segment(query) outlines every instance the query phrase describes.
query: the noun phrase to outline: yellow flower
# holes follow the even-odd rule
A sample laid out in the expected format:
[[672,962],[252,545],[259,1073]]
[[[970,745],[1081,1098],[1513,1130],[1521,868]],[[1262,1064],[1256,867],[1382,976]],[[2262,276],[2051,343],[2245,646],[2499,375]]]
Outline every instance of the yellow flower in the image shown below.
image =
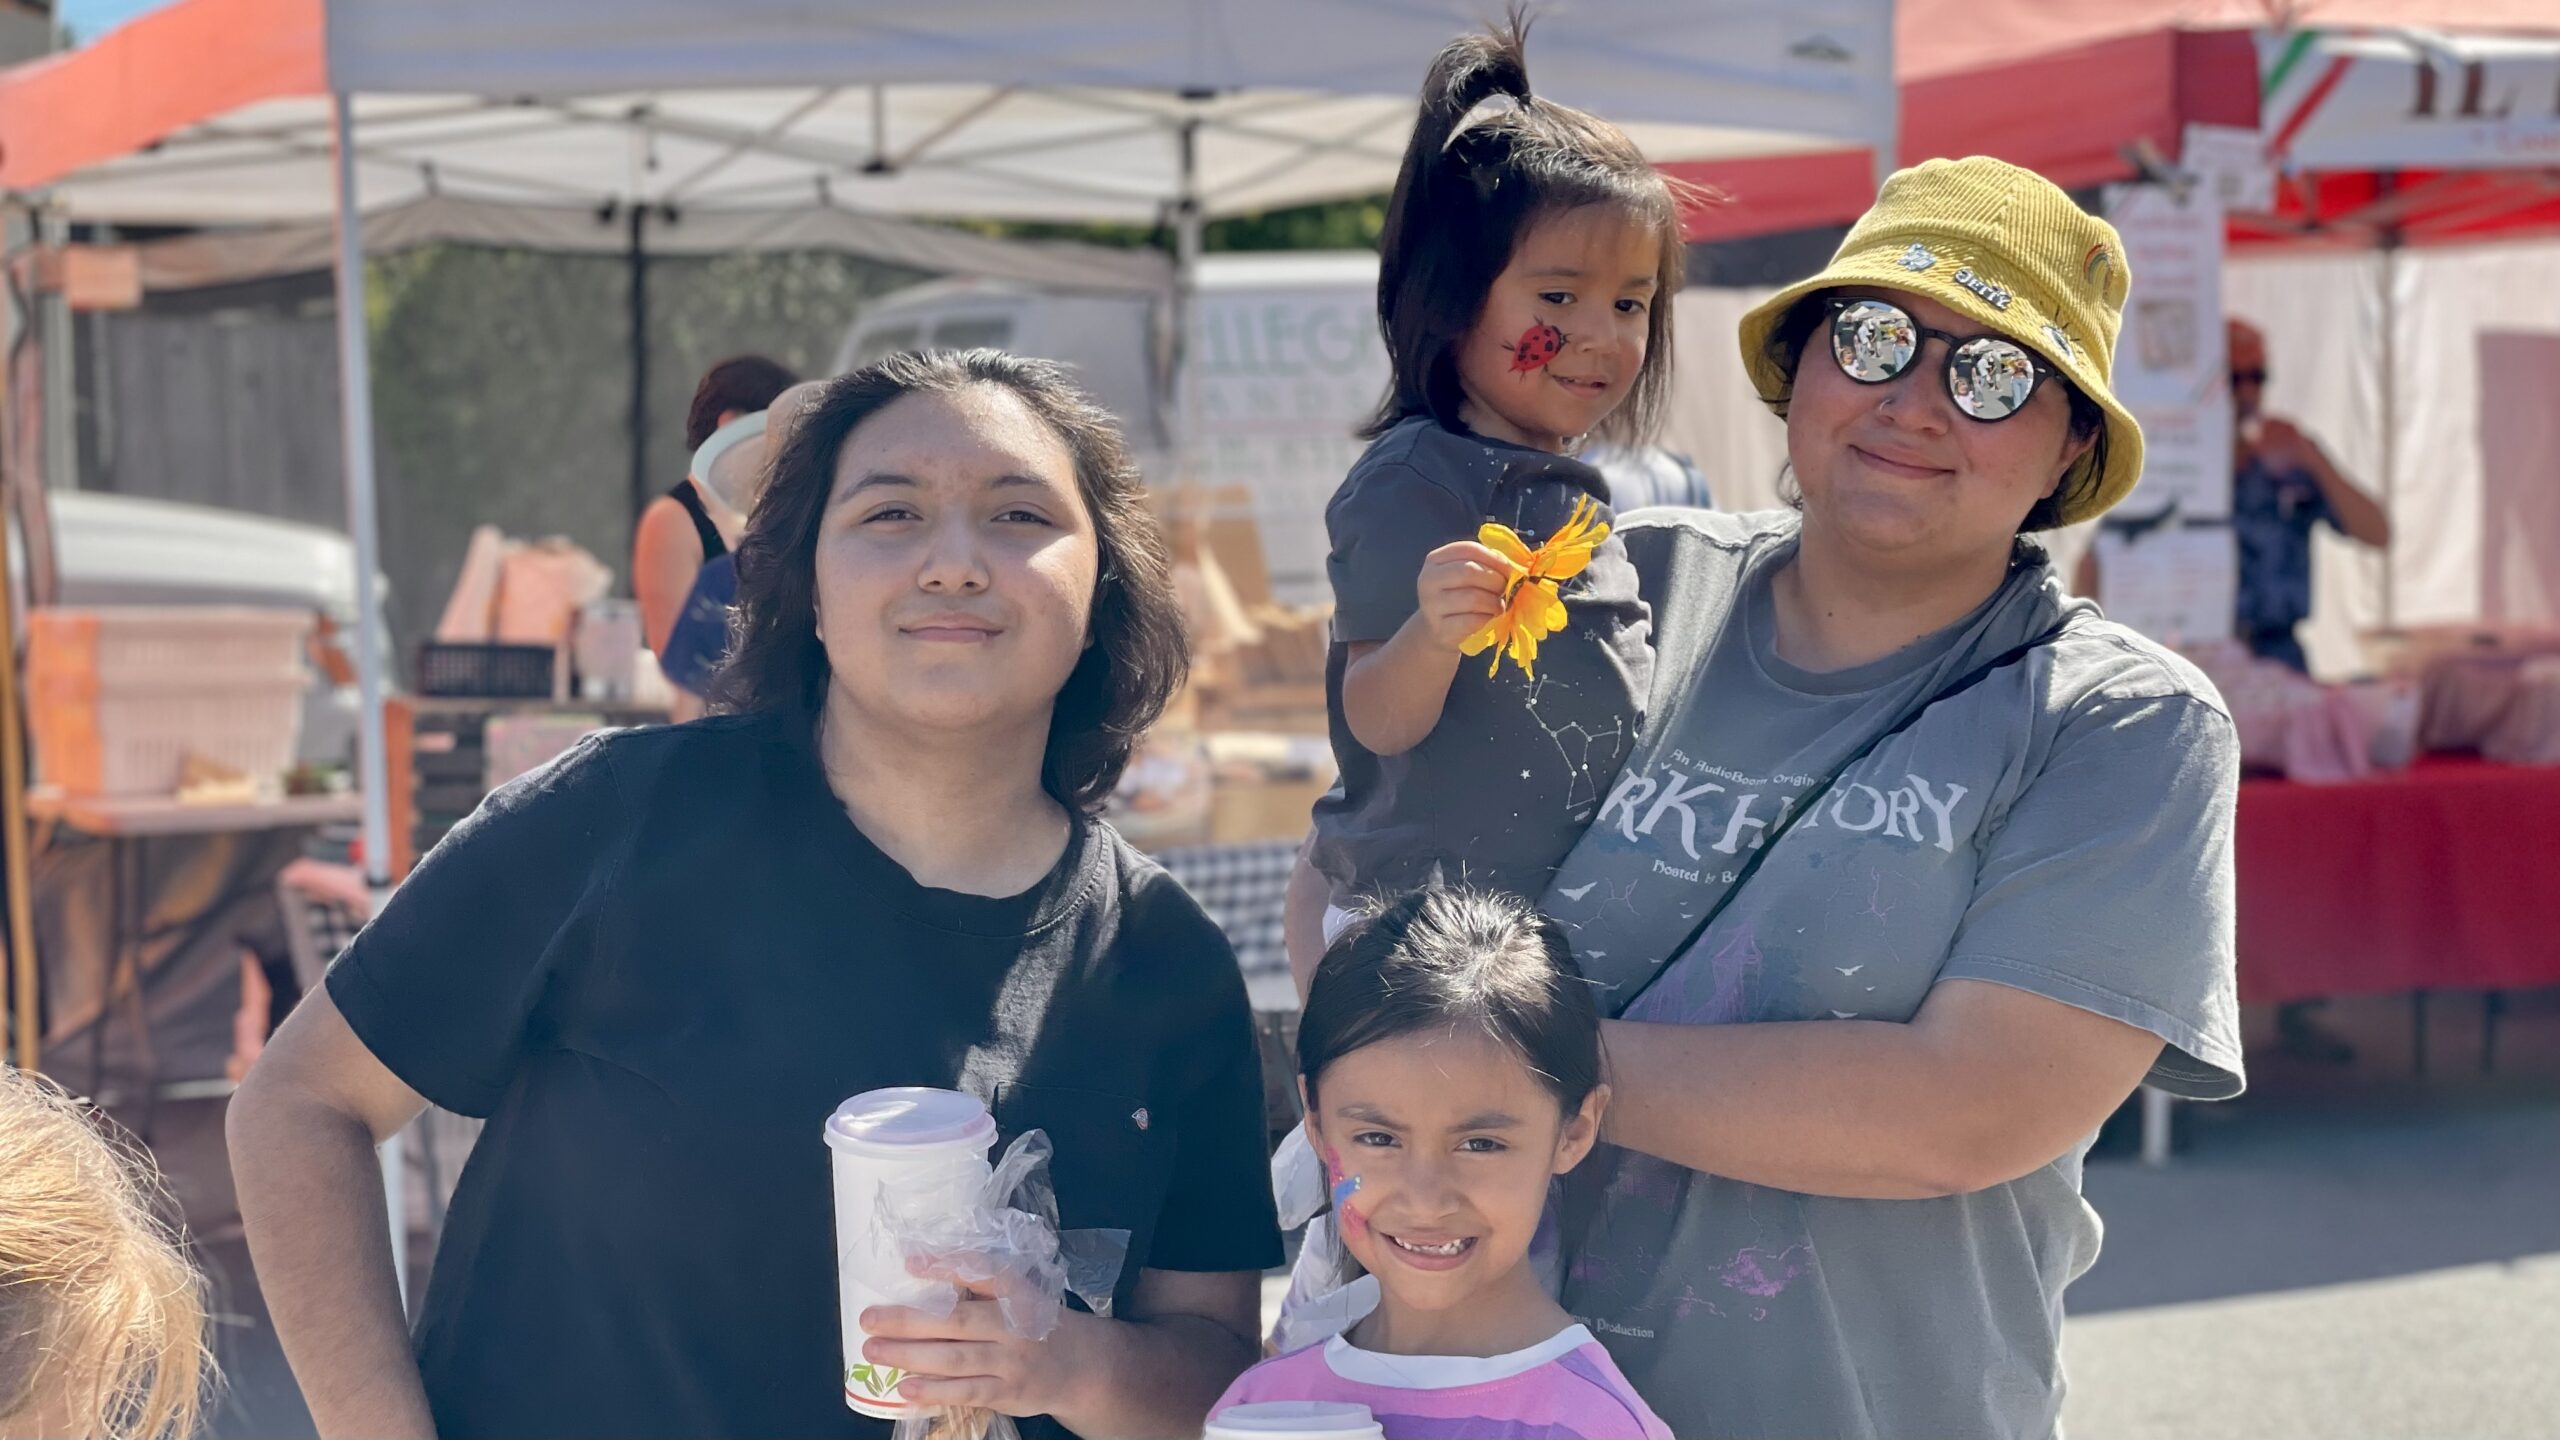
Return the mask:
[[1611,528],[1597,521],[1597,504],[1587,496],[1578,499],[1564,526],[1534,550],[1507,526],[1490,522],[1480,527],[1479,542],[1503,557],[1512,570],[1504,592],[1504,610],[1461,643],[1461,653],[1468,656],[1495,649],[1487,675],[1497,674],[1501,656],[1508,653],[1532,679],[1539,642],[1567,624],[1567,611],[1559,595],[1559,584],[1581,573]]

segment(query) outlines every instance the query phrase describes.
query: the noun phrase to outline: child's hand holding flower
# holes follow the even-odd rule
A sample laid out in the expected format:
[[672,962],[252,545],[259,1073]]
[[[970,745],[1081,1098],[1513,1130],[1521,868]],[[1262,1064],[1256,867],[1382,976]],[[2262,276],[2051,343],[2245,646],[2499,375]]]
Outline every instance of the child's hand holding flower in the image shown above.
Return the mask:
[[1472,656],[1491,648],[1497,651],[1487,673],[1494,674],[1506,652],[1532,679],[1539,642],[1567,624],[1567,612],[1558,592],[1561,585],[1583,571],[1612,528],[1598,520],[1598,505],[1586,497],[1577,501],[1566,523],[1543,543],[1533,549],[1508,527],[1488,521],[1480,530],[1481,547],[1500,558],[1507,578],[1496,608],[1459,646],[1462,654]]
[[1505,556],[1477,540],[1454,541],[1429,553],[1417,578],[1418,609],[1434,645],[1442,650],[1465,653],[1467,641],[1502,612],[1506,591],[1516,567]]

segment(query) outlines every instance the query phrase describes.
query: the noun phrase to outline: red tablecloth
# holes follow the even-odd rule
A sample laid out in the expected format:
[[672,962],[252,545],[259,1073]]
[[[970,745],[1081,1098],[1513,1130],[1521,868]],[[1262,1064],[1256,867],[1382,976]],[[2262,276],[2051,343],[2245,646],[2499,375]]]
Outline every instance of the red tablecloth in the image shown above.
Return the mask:
[[2348,783],[2315,786],[2274,779],[2244,780],[2238,801],[2238,976],[2241,999],[2252,1003],[2445,987],[2488,989],[2560,984],[2560,768],[2517,768],[2469,758],[2427,756],[2409,769]]

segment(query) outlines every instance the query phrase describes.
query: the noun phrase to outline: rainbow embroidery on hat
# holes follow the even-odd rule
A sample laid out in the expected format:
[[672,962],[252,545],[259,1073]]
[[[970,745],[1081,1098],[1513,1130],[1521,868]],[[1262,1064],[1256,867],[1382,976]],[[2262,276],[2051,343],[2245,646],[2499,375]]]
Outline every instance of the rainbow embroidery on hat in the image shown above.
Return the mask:
[[2011,305],[2013,296],[2008,290],[1979,276],[1969,267],[1959,268],[1952,278],[1954,283],[1970,291],[1995,309],[2005,311]]
[[2082,268],[2084,279],[2104,298],[2108,296],[2112,282],[2115,262],[2111,247],[2106,242],[2099,242],[2091,247],[2083,257]]

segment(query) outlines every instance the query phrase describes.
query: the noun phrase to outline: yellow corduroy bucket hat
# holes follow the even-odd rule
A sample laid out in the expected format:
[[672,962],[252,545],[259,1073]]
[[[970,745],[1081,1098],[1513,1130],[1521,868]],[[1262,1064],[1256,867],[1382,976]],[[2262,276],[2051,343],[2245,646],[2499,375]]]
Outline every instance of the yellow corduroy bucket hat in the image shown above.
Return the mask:
[[1780,291],[1742,318],[1739,339],[1746,372],[1763,401],[1777,407],[1789,390],[1790,376],[1766,351],[1769,335],[1792,305],[1810,293],[1843,286],[1872,285],[1920,293],[2040,354],[2104,411],[2108,437],[2064,479],[2065,492],[2085,489],[2090,468],[2104,462],[2095,486],[2060,514],[2065,524],[2089,519],[2111,508],[2131,491],[2142,471],[2143,445],[2139,424],[2113,394],[2109,378],[2130,277],[2119,236],[2110,224],[2085,212],[2048,179],[2003,161],[1980,156],[1956,160],[1931,160],[1892,175],[1823,271]]

